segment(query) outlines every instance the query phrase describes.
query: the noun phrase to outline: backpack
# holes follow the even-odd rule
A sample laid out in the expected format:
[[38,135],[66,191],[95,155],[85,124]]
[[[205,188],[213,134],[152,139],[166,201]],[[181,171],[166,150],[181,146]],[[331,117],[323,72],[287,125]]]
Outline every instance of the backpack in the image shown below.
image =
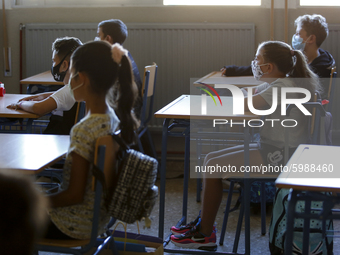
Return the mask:
[[[259,204],[261,201],[261,183],[263,182],[257,181],[256,181],[252,183],[250,189],[250,202],[253,204]],[[274,198],[275,196],[276,189],[275,184],[274,182],[264,182],[265,188],[265,197],[266,203],[273,203]]]
[[[119,136],[117,131],[116,133],[111,135],[112,137],[120,146],[117,157],[117,171],[117,181],[114,186],[114,190],[112,196],[105,196],[106,205],[110,216],[118,220],[128,223],[133,223],[149,216],[156,202],[158,195],[158,187],[154,185],[156,180],[157,174],[158,164],[157,160],[138,151],[129,148]],[[98,170],[94,176],[103,184],[105,184],[104,173]],[[104,188],[104,194],[108,194]]]
[[[288,201],[289,189],[278,189],[276,193],[275,198],[272,217],[269,229],[269,244],[271,255],[280,255],[284,249],[284,244],[286,228],[286,212],[288,205]],[[333,248],[333,237],[328,237],[322,238],[322,223],[318,220],[312,220],[310,223],[310,239],[309,243],[311,255],[332,254]],[[303,219],[295,219],[294,223],[293,254],[302,254],[303,238]],[[304,212],[304,202],[299,201],[296,207],[298,212]],[[333,220],[326,220],[326,230],[333,230]],[[312,202],[311,208],[322,208],[322,202]]]

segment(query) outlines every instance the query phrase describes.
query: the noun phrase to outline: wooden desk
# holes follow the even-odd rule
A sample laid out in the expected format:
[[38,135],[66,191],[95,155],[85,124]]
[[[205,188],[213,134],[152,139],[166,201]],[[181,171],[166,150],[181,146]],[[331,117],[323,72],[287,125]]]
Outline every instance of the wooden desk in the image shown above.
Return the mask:
[[0,97],[0,117],[9,118],[28,118],[32,119],[41,117],[40,116],[32,113],[26,112],[22,110],[16,110],[7,108],[7,106],[13,103],[17,103],[20,99],[24,98],[26,95],[18,94],[5,94],[4,97]]
[[252,76],[236,76],[230,77],[222,76],[222,72],[220,71],[214,71],[203,77],[195,82],[194,81],[194,85],[198,86],[202,86],[199,83],[199,82],[207,84],[213,87],[217,84],[224,84],[235,85],[239,87],[248,87],[255,86],[259,85],[263,83],[263,81],[258,81]]
[[0,155],[0,169],[5,169],[19,171],[26,174],[35,174],[41,171],[45,168],[60,160],[67,152],[70,142],[70,137],[66,135],[46,135],[24,134],[0,134],[0,143],[2,149]]
[[[300,145],[295,152],[287,164],[287,172],[282,172],[276,181],[276,186],[280,188],[290,189],[288,202],[286,227],[285,254],[292,254],[294,223],[294,218],[300,218],[304,219],[303,230],[303,241],[302,254],[309,254],[309,246],[310,220],[316,219],[322,221],[322,227],[325,232],[326,219],[340,219],[340,215],[335,213],[331,214],[331,209],[340,202],[338,196],[329,196],[319,192],[340,192],[340,162],[338,158],[340,151],[340,147],[336,146],[306,145]],[[321,211],[314,210],[314,213],[311,212],[311,201],[323,201]],[[303,201],[306,206],[297,212],[296,205],[298,201]],[[315,167],[315,169],[321,169],[310,171],[313,163]],[[301,165],[301,172],[298,170]]]
[[20,81],[20,84],[24,84],[28,85],[30,84],[47,85],[64,85],[64,83],[62,82],[56,82],[53,77],[51,73],[51,71],[45,71],[45,72],[29,77],[24,79]]
[[54,85],[64,85],[64,83],[62,82],[56,82],[53,77],[51,73],[51,71],[45,71],[45,72],[29,77],[24,79],[20,81],[20,91],[22,91],[22,85],[27,85],[27,94],[30,94],[31,90],[31,87],[35,85],[41,85],[45,86]]
[[209,120],[216,118],[230,119],[231,118],[237,120],[243,119],[247,120],[252,119],[260,119],[259,116],[255,115],[250,112],[245,112],[245,115],[233,115],[232,111],[233,109],[232,102],[233,104],[233,97],[222,96],[220,97],[222,102],[223,108],[219,105],[216,107],[214,104],[213,100],[207,100],[207,114],[203,115],[200,113],[201,109],[201,95],[182,95],[158,111],[153,115],[157,118],[182,119],[205,119]]
[[[329,146],[301,144],[297,149],[287,164],[287,169],[290,169],[290,172],[284,172],[280,174],[275,183],[278,188],[283,188],[288,189],[292,188],[296,190],[311,191],[340,192],[340,161],[337,156],[340,155],[340,147],[336,146]],[[303,171],[301,172],[297,171],[293,171],[293,166],[295,165],[297,170],[299,166],[307,164],[309,167],[313,164],[316,166],[321,166],[320,171],[309,172]],[[334,171],[327,171],[332,167]],[[321,168],[324,167],[324,170]]]
[[[164,233],[165,196],[166,170],[167,141],[167,137],[170,136],[172,131],[176,126],[186,130],[181,132],[177,136],[185,137],[185,150],[183,200],[182,209],[182,217],[179,223],[186,224],[187,208],[187,199],[189,172],[190,142],[190,122],[187,120],[211,120],[217,118],[240,120],[258,119],[258,117],[249,112],[244,115],[232,115],[232,97],[221,97],[222,102],[224,107],[222,111],[209,111],[209,109],[216,109],[213,100],[207,100],[207,115],[201,115],[200,113],[201,95],[182,95],[158,111],[154,114],[156,118],[164,118],[162,136],[162,153],[161,157],[160,190],[159,223],[159,237],[163,239]],[[250,179],[245,179],[244,191],[245,217],[245,229],[248,229],[245,234],[245,254],[250,254],[250,196]],[[244,131],[244,154],[245,166],[249,166],[249,143],[250,139],[249,134],[249,126],[245,124]],[[170,126],[170,121],[175,119],[178,120],[183,120],[176,123],[172,123]],[[197,251],[193,251],[193,254],[197,254]],[[214,254],[220,254],[222,253],[214,252]],[[173,254],[174,250],[170,250]]]

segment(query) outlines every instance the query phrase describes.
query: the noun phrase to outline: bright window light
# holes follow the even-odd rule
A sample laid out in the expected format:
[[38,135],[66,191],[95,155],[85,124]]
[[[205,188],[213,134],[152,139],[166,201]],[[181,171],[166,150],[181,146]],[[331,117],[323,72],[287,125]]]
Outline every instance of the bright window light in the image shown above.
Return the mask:
[[227,5],[232,6],[230,5],[237,6],[260,6],[261,4],[261,0],[163,0],[163,4],[166,5]]
[[300,6],[340,6],[340,1],[338,0],[321,0],[323,1],[317,0],[300,0]]

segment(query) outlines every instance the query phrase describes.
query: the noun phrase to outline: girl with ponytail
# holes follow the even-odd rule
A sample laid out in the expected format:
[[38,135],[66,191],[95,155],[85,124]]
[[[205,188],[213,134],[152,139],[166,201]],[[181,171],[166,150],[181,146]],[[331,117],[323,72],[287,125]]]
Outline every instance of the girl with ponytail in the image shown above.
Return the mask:
[[[127,56],[128,52],[119,44],[111,45],[104,41],[97,41],[87,43],[77,49],[71,56],[69,88],[71,94],[77,102],[86,101],[87,115],[77,124],[72,128],[70,136],[71,140],[64,167],[63,180],[60,192],[49,196],[51,207],[49,211],[50,222],[46,238],[63,239],[67,238],[83,239],[90,238],[92,224],[94,195],[92,189],[92,175],[91,166],[94,161],[94,151],[97,138],[110,134],[120,128],[122,137],[127,144],[134,143],[135,118],[132,114],[132,107],[134,103],[135,93],[131,65]],[[119,93],[117,114],[107,103],[106,97],[111,87],[118,87]],[[102,206],[99,225],[102,231],[110,218],[105,209],[104,202]]]
[[[252,69],[255,79],[267,82],[259,87],[256,94],[248,92],[248,96],[252,96],[252,103],[255,109],[270,109],[273,104],[273,88],[277,88],[277,107],[275,111],[265,117],[270,121],[265,121],[260,131],[260,141],[257,143],[250,144],[249,158],[250,166],[257,166],[259,170],[261,166],[279,167],[284,164],[284,149],[285,145],[289,146],[290,156],[295,150],[299,144],[307,142],[308,134],[308,130],[306,118],[299,109],[292,110],[289,117],[281,115],[281,89],[289,87],[301,87],[309,90],[312,96],[319,87],[318,79],[309,69],[305,59],[301,52],[295,51],[286,43],[275,41],[268,41],[259,45],[255,59],[252,63]],[[193,221],[186,225],[178,227],[174,226],[170,230],[175,234],[171,236],[171,240],[176,246],[193,248],[214,250],[217,248],[216,241],[216,230],[214,227],[215,218],[221,203],[223,191],[222,180],[232,177],[245,178],[244,172],[240,171],[217,171],[213,173],[207,171],[206,175],[204,175],[201,214]],[[244,146],[240,145],[217,151],[208,153],[204,160],[203,169],[215,168],[217,166],[230,166],[235,169],[240,170],[244,167]],[[285,129],[281,122],[285,119],[294,119],[298,124],[293,127],[289,127],[289,144],[286,144],[284,134]],[[249,173],[249,178],[263,178],[267,175],[253,173]],[[288,98],[293,99],[302,97],[299,93],[288,93]],[[248,106],[248,98],[244,98],[245,111],[249,111]],[[278,173],[268,173],[268,177],[277,177]]]

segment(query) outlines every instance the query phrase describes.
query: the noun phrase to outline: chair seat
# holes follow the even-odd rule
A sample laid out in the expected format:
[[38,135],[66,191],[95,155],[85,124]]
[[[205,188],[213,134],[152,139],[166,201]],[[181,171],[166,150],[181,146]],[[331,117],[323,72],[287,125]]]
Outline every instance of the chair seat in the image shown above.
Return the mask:
[[90,243],[90,239],[79,240],[77,239],[65,240],[47,239],[42,239],[36,244],[41,245],[51,246],[64,247],[68,247],[66,248],[75,247],[84,246]]

